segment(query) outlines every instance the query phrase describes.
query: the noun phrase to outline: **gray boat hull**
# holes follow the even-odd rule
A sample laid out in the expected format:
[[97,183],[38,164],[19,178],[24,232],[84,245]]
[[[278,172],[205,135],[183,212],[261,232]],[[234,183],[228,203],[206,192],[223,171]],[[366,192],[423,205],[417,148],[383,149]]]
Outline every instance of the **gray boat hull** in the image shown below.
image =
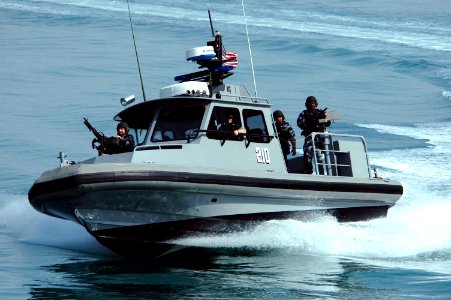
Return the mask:
[[146,254],[158,255],[166,251],[174,239],[201,234],[216,234],[242,230],[266,220],[295,218],[299,219],[312,218],[320,214],[331,214],[341,221],[357,221],[386,216],[388,209],[402,196],[402,187],[398,182],[378,179],[363,179],[347,177],[334,177],[291,174],[264,174],[242,173],[214,170],[204,170],[174,169],[142,164],[78,164],[45,172],[35,183],[29,193],[29,199],[32,206],[43,213],[77,222],[84,226],[99,242],[116,252],[127,255]]

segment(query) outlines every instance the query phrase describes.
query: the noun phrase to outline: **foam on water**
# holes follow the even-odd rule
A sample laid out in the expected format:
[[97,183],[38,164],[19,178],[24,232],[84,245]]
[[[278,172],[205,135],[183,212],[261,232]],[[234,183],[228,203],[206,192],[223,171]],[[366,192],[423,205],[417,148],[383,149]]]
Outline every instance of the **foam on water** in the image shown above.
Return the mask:
[[450,100],[451,100],[451,92],[449,91],[443,90],[442,92],[442,96],[447,99]]
[[104,248],[90,235],[86,231],[82,226],[69,221],[47,216],[36,211],[31,207],[26,196],[22,195],[8,194],[0,194],[0,225],[0,232],[16,239],[21,242],[40,245],[48,246],[70,250],[95,254],[109,254],[110,252]]
[[[265,222],[254,229],[242,232],[219,235],[193,237],[176,241],[178,243],[190,246],[235,249],[271,250],[293,255],[330,255],[365,260],[370,260],[372,264],[388,265],[392,267],[396,265],[403,265],[405,260],[409,261],[408,265],[416,265],[429,260],[436,260],[437,256],[451,257],[451,222],[449,218],[451,207],[450,197],[435,195],[430,192],[425,192],[406,195],[405,204],[394,207],[390,210],[387,217],[363,222],[349,223],[338,223],[334,218],[325,216],[307,222],[294,220],[277,220]],[[446,269],[451,266],[441,266]]]
[[[375,153],[370,157],[373,164],[378,165],[386,176],[401,181],[404,187],[404,195],[398,203],[390,209],[387,217],[363,222],[349,223],[338,223],[333,217],[321,216],[308,222],[293,220],[270,221],[261,224],[254,229],[245,232],[214,236],[197,237],[176,241],[191,246],[234,248],[273,249],[302,254],[322,254],[370,258],[393,258],[417,256],[426,253],[449,252],[451,248],[451,221],[449,217],[451,206],[449,171],[451,167],[451,124],[442,123],[438,124],[424,124],[413,127],[393,126],[375,124],[359,126],[375,129],[379,132],[407,136],[419,139],[427,139],[431,147],[403,150],[394,150]],[[440,130],[436,129],[440,124]]]
[[[320,254],[346,256],[365,258],[387,258],[413,256],[424,253],[451,249],[451,238],[448,234],[451,230],[451,222],[448,217],[451,206],[449,199],[435,197],[431,204],[404,205],[402,208],[392,209],[386,218],[354,223],[339,223],[332,217],[319,217],[308,222],[293,220],[277,220],[265,222],[252,230],[224,235],[196,237],[176,241],[185,245],[193,246],[221,248],[250,248],[260,250],[280,250],[300,254]],[[430,197],[430,194],[424,195],[420,196]]]
[[406,185],[407,189],[411,188],[420,193],[426,191],[432,191],[447,194],[451,188],[451,182],[449,179],[449,173],[451,169],[451,141],[449,137],[451,136],[451,122],[443,122],[441,123],[432,123],[417,125],[411,127],[374,124],[361,124],[358,126],[374,129],[381,133],[405,136],[421,140],[425,140],[429,147],[409,149],[399,149],[381,152],[370,153],[370,159],[371,163],[381,167],[384,173],[390,177],[395,177],[401,181]]

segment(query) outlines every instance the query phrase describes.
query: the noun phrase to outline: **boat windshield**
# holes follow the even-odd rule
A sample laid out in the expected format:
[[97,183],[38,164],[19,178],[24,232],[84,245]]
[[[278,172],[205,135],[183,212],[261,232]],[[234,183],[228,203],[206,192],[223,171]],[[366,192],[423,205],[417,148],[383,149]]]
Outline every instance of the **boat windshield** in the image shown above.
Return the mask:
[[165,107],[161,108],[158,114],[158,118],[151,137],[152,142],[180,140],[184,140],[197,137],[205,110],[205,106],[173,106],[169,107]]
[[137,145],[141,145],[144,144],[147,133],[147,129],[140,129],[134,128],[134,131],[130,130],[130,133],[135,133],[132,135],[134,135]]

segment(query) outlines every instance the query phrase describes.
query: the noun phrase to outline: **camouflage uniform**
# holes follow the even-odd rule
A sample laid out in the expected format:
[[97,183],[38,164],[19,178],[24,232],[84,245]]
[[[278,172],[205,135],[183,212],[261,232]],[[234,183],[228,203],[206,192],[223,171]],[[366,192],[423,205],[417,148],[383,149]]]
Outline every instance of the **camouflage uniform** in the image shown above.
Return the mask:
[[[325,118],[324,112],[318,109],[310,110],[307,109],[301,112],[297,120],[298,127],[302,129],[302,135],[306,136],[304,143],[303,149],[304,153],[304,165],[305,173],[311,174],[313,171],[312,164],[312,160],[314,155],[313,150],[313,142],[311,134],[314,132],[324,132],[331,123],[328,121],[325,123],[319,123],[319,119]],[[320,149],[324,149],[324,144],[322,141],[320,136],[315,136],[315,147]]]
[[296,140],[295,136],[295,132],[289,123],[285,121],[282,121],[282,125],[276,122],[276,127],[278,134],[285,161],[287,158],[287,156],[290,152],[290,141],[294,141]]

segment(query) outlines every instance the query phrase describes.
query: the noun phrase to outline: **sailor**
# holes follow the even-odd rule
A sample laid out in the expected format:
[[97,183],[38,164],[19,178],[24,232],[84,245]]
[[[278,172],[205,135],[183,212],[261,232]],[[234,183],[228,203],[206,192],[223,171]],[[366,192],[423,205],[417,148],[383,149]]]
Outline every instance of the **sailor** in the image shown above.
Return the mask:
[[[284,115],[281,110],[277,110],[272,114],[275,122],[276,128],[284,157],[286,163],[287,161],[287,156],[290,152],[294,155],[296,154],[296,141],[295,132],[288,122],[284,120],[286,119]],[[290,143],[291,145],[291,152],[290,150]]]
[[[306,98],[305,104],[306,110],[300,113],[297,120],[297,124],[300,129],[302,129],[302,134],[305,138],[303,149],[304,153],[304,172],[307,174],[313,174],[312,162],[313,156],[313,141],[311,135],[314,132],[326,132],[326,127],[330,126],[331,122],[326,119],[326,115],[325,110],[321,110],[317,108],[318,104],[317,100],[314,96],[310,96]],[[315,147],[320,149],[324,149],[324,146],[320,136],[316,135],[315,138]]]
[[221,124],[218,130],[226,133],[233,134],[234,137],[238,137],[239,134],[246,134],[246,129],[241,127],[240,125],[234,123],[234,116],[231,114],[230,113],[227,117],[227,121]]
[[133,151],[133,150],[135,146],[134,138],[133,136],[129,134],[129,127],[127,123],[125,122],[120,122],[117,126],[117,135],[113,137],[114,142],[117,146],[113,148],[115,153],[120,153]]

